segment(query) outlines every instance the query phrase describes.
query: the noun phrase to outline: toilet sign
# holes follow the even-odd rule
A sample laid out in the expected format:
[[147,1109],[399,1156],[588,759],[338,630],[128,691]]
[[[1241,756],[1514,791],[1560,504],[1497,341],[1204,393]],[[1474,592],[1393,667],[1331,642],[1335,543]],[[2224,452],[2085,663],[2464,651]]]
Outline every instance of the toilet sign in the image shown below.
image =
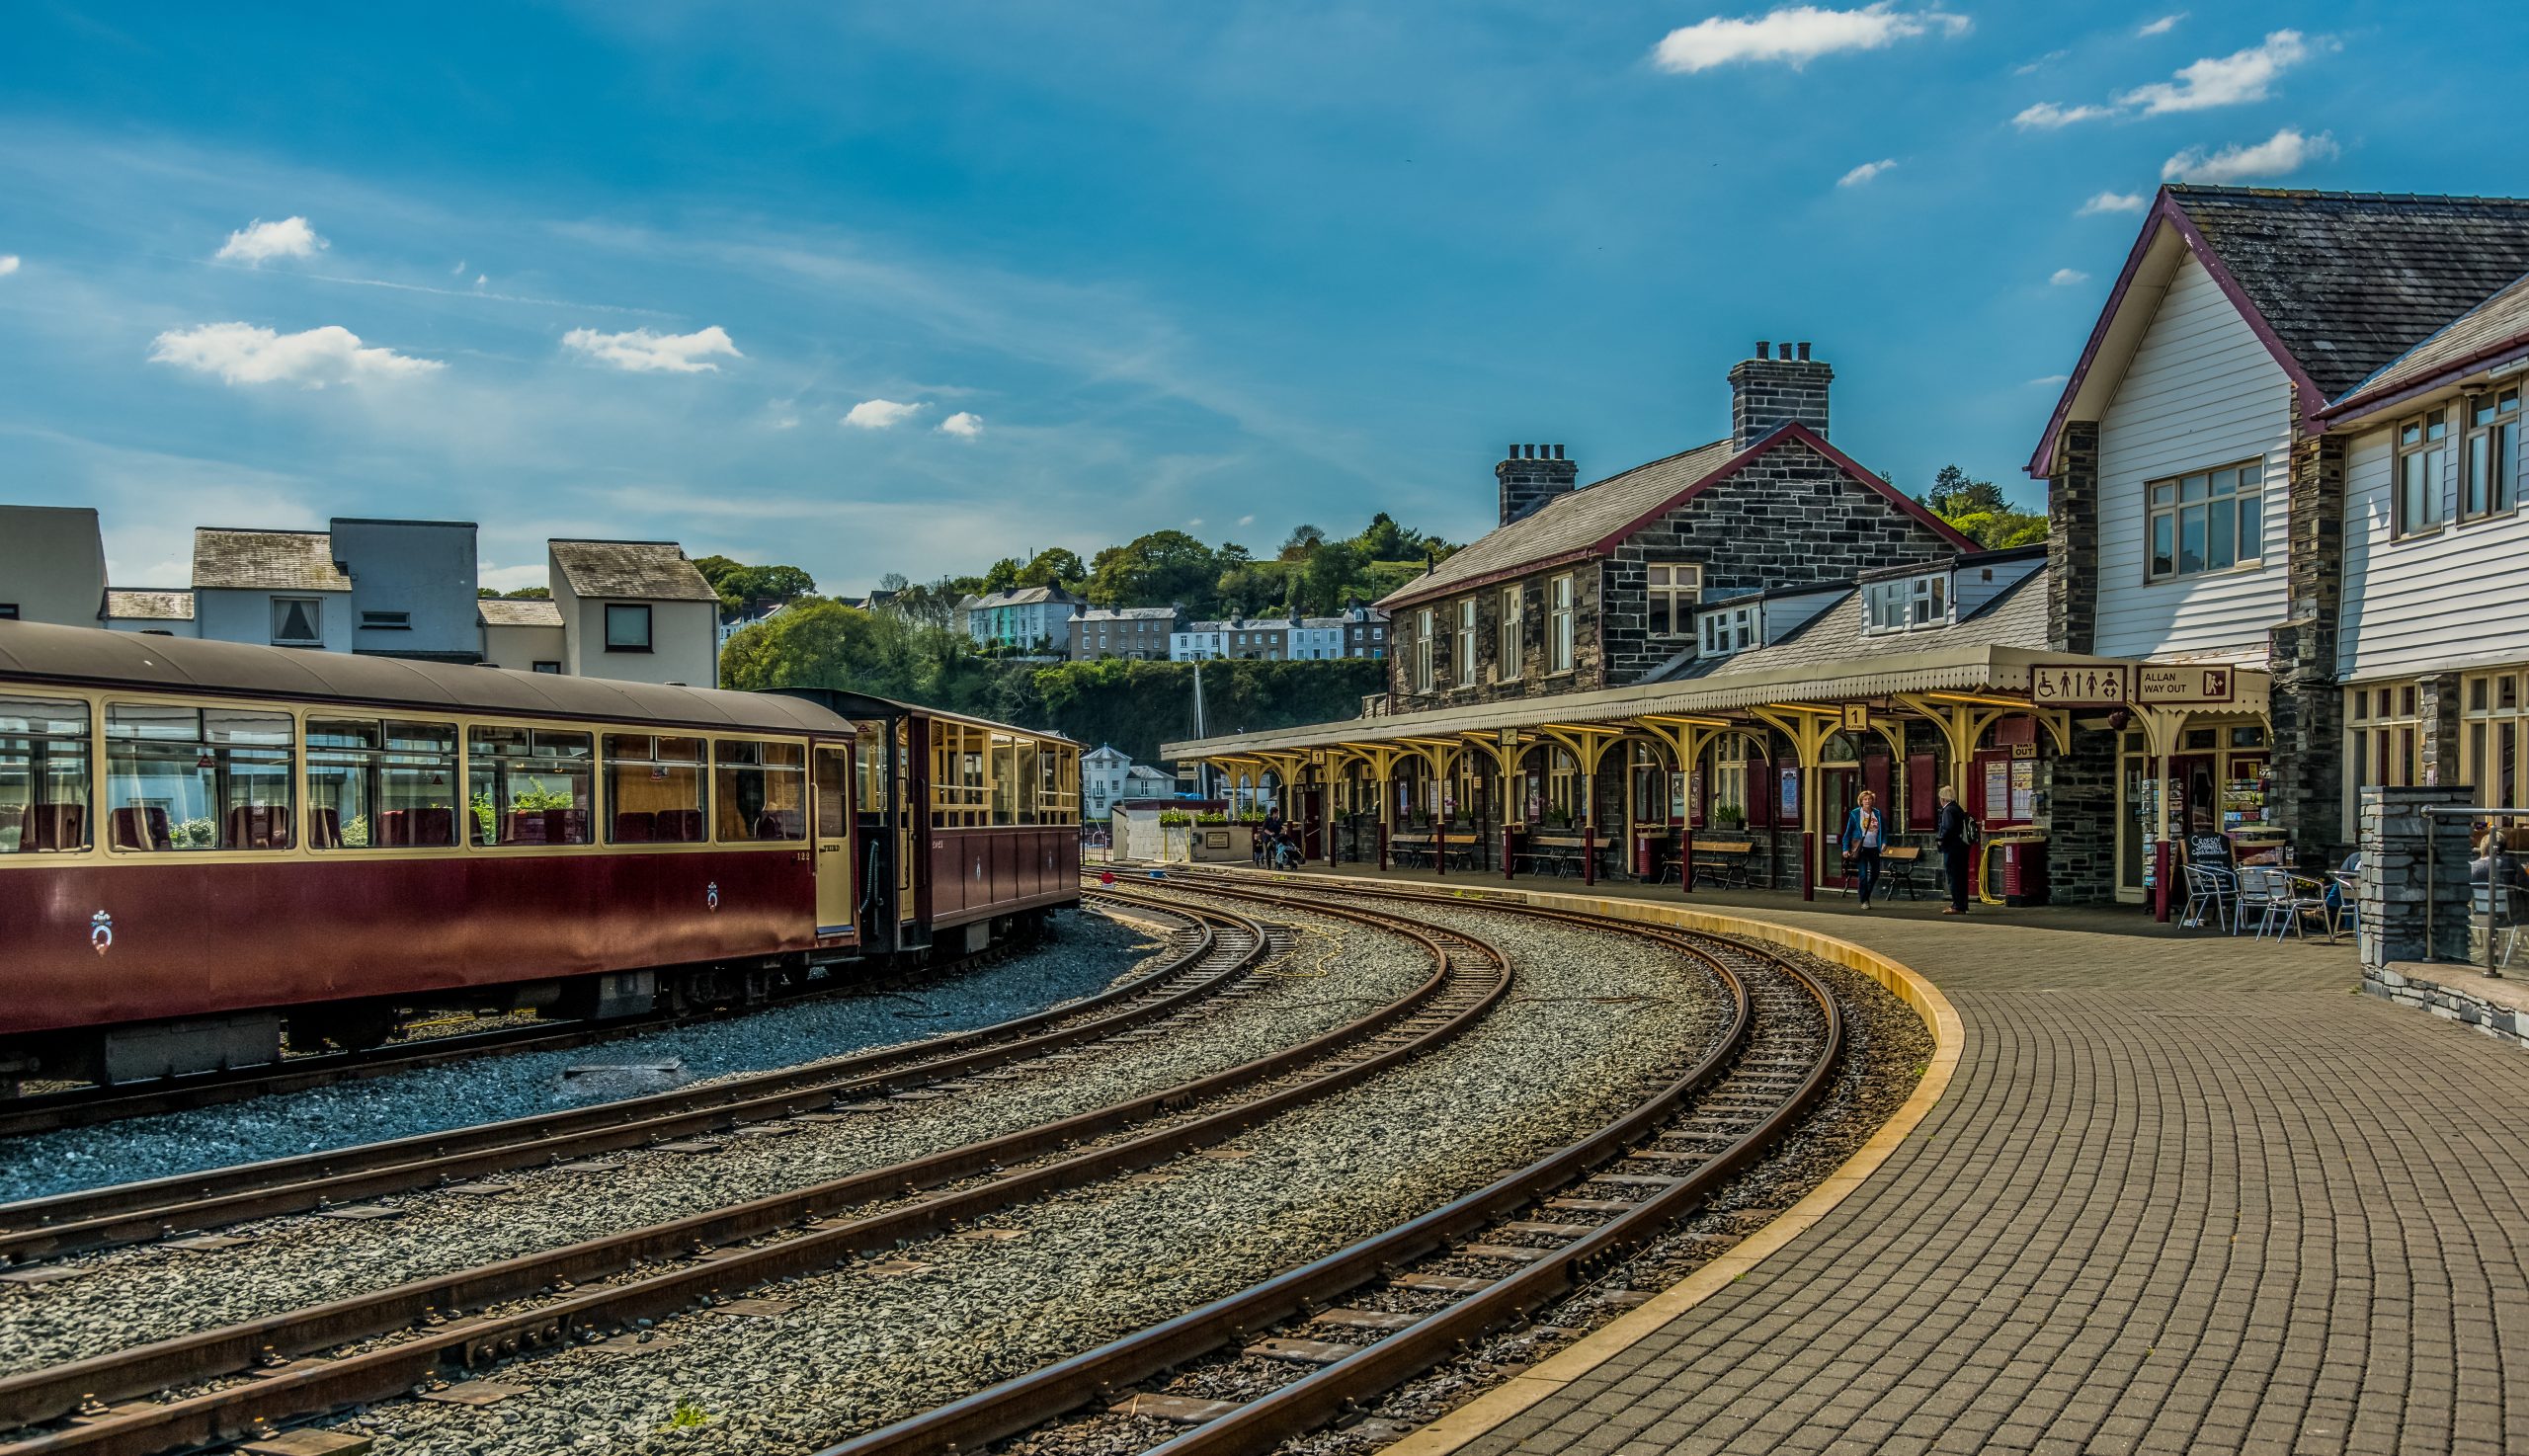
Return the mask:
[[2234,669],[2229,666],[2140,664],[2135,670],[2135,702],[2146,704],[2189,704],[2228,703],[2234,700]]
[[2094,662],[2050,662],[2040,660],[2029,665],[2029,689],[2032,702],[2043,707],[2124,706],[2131,700],[2127,669],[2123,664],[2105,664]]

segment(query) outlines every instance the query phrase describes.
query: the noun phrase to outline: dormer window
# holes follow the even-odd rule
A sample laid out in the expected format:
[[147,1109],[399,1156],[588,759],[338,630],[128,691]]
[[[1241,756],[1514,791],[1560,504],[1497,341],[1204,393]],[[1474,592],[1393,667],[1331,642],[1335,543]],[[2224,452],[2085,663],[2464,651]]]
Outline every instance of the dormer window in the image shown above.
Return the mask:
[[1947,572],[1935,572],[1868,584],[1863,591],[1864,626],[1867,633],[1895,632],[1948,623],[1950,610]]
[[1706,610],[1698,618],[1702,654],[1709,656],[1727,656],[1760,644],[1761,637],[1759,607],[1754,605]]

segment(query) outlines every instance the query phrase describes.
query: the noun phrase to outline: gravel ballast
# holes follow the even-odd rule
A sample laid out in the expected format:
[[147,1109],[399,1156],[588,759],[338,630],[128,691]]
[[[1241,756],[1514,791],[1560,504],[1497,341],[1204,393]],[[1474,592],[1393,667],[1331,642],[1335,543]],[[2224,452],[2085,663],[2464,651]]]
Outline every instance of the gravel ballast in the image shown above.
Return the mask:
[[[1055,934],[1042,946],[914,992],[878,992],[769,1008],[751,1014],[665,1028],[591,1045],[505,1053],[232,1103],[13,1139],[0,1152],[0,1203],[378,1141],[638,1095],[725,1076],[793,1065],[999,1022],[1098,992],[1165,947],[1163,936],[1096,912],[1064,911],[1054,916]],[[680,1067],[668,1075],[564,1078],[570,1067],[615,1065]]]
[[[34,1368],[462,1269],[813,1184],[1030,1126],[1198,1078],[1320,1034],[1405,994],[1429,976],[1428,956],[1403,937],[1307,913],[1273,913],[1266,920],[1297,931],[1291,950],[1255,976],[1249,997],[1198,1004],[1196,1024],[1148,1039],[1077,1045],[1077,1058],[1011,1081],[981,1081],[937,1101],[908,1102],[835,1123],[793,1124],[779,1135],[737,1138],[708,1153],[634,1152],[612,1173],[550,1169],[501,1174],[511,1192],[488,1198],[448,1190],[384,1199],[400,1216],[367,1223],[300,1215],[235,1227],[253,1243],[208,1254],[145,1245],[69,1262],[87,1275],[26,1291],[0,1329],[0,1373]],[[1349,952],[1328,965],[1333,933],[1346,934]]]
[[585,1349],[510,1363],[491,1377],[528,1393],[485,1409],[400,1401],[352,1421],[393,1452],[802,1452],[1093,1346],[1326,1254],[1456,1196],[1591,1130],[1701,1056],[1721,1027],[1720,990],[1705,966],[1631,937],[1472,909],[1415,907],[1411,913],[1491,940],[1511,954],[1518,976],[1506,1002],[1466,1036],[1357,1087],[1279,1116],[1240,1137],[1230,1158],[1197,1153],[1165,1166],[1162,1178],[1114,1182],[1064,1194],[991,1220],[1013,1237],[951,1236],[911,1246],[886,1260],[794,1280],[760,1292],[799,1304],[769,1319],[707,1312],[662,1325],[658,1350],[615,1356]]

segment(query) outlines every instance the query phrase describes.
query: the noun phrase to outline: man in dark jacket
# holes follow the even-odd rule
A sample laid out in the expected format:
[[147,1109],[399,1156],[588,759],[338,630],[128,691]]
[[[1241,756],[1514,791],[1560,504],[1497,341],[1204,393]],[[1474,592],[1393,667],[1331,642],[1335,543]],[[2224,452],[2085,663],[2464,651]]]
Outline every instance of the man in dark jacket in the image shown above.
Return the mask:
[[1945,784],[1938,789],[1937,842],[1943,857],[1951,904],[1942,914],[1963,915],[1968,913],[1970,866],[1978,834],[1977,827],[1958,802],[1955,788]]

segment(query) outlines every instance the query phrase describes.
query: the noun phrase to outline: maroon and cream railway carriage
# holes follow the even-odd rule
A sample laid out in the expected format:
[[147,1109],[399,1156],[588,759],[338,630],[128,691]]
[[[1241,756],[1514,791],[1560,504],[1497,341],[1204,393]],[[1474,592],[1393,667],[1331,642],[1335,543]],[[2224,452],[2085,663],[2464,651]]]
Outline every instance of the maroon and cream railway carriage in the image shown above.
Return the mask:
[[621,1015],[693,1002],[752,1001],[818,962],[858,954],[850,722],[805,699],[0,621],[0,1086],[31,1075],[117,1081],[273,1060],[282,1035],[357,1046],[382,1040],[401,1011],[434,1005],[551,1008],[565,1014]]
[[1080,745],[1060,736],[846,690],[804,688],[780,689],[828,709],[854,726],[862,769],[856,827],[861,848],[863,937],[873,952],[974,951],[1005,934],[1019,919],[1078,900]]

